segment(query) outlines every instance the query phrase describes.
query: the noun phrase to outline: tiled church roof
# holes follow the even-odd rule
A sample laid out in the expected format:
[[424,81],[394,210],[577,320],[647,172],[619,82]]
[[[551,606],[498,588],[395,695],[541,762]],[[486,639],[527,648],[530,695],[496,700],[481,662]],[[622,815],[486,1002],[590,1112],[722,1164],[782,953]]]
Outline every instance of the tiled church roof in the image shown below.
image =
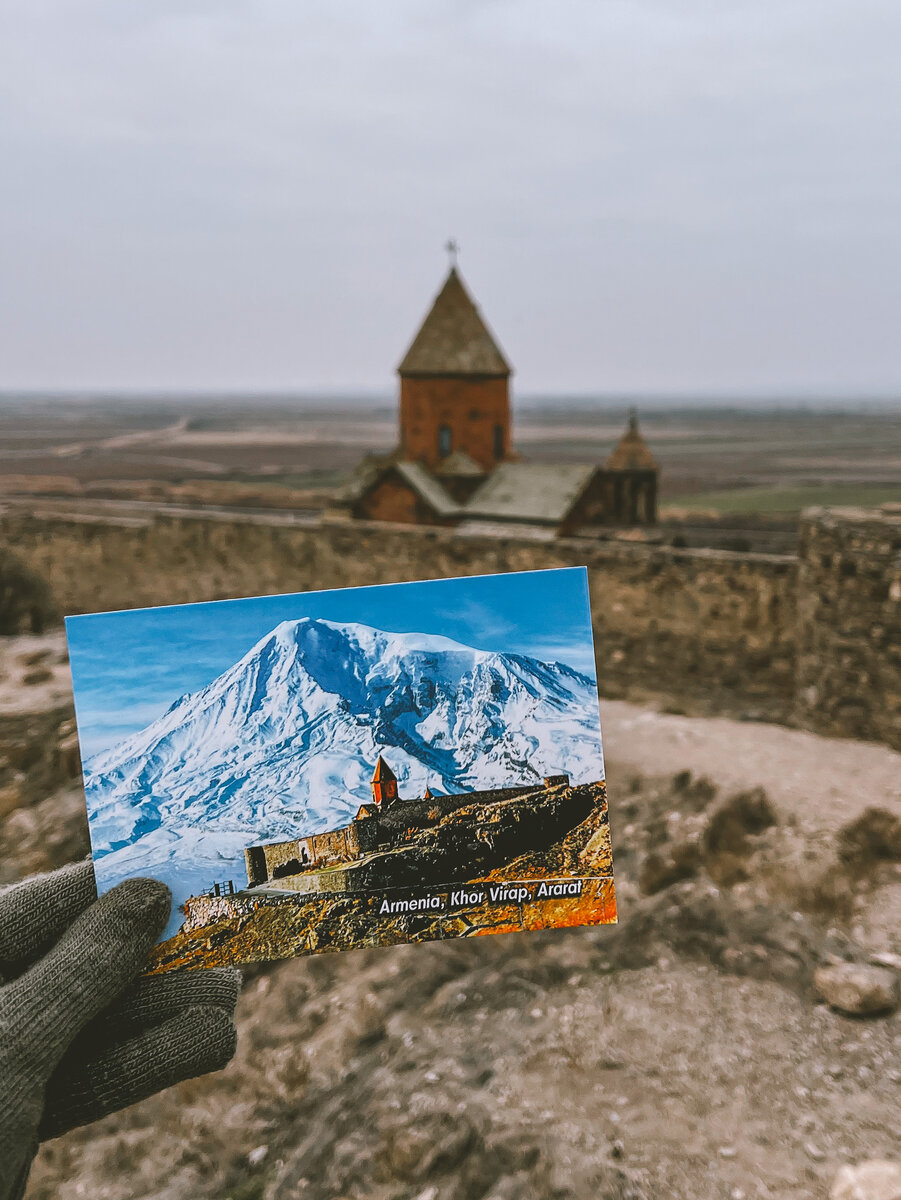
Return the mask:
[[442,288],[398,369],[400,375],[446,375],[509,376],[510,368],[467,291],[456,269],[452,267]]
[[473,517],[557,523],[566,516],[591,479],[597,469],[595,464],[583,465],[514,462],[500,464],[471,498],[465,508],[466,517]]
[[372,779],[372,782],[380,782],[386,780],[396,780],[395,774],[380,755],[378,758]]
[[435,474],[444,477],[473,477],[482,476],[488,473],[465,451],[458,450],[441,460],[435,469]]
[[394,464],[394,469],[439,516],[451,516],[457,513],[459,507],[425,465],[417,462],[401,461]]

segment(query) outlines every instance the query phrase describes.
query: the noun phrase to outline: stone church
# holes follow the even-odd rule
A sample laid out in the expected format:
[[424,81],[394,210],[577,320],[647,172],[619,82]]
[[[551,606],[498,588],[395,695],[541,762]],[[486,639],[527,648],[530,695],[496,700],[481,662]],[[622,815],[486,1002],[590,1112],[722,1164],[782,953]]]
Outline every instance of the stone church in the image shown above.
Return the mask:
[[354,519],[460,527],[468,531],[512,525],[533,527],[560,535],[591,532],[592,527],[646,525],[656,521],[658,467],[639,430],[634,412],[626,432],[605,463],[538,463],[524,460],[512,450],[509,364],[468,292],[454,264],[400,365],[399,444],[390,455],[365,460],[343,496],[343,507]]

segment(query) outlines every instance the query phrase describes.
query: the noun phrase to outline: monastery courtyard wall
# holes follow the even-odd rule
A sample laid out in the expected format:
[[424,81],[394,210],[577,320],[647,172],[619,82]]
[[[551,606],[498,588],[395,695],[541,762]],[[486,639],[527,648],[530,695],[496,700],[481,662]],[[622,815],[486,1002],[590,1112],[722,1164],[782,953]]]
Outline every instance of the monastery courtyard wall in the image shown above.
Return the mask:
[[802,519],[799,556],[748,554],[572,539],[541,542],[513,532],[508,536],[462,536],[450,530],[329,522],[289,525],[262,518],[151,515],[138,517],[41,516],[10,509],[0,520],[0,538],[48,578],[63,614],[249,595],[575,565],[588,566],[602,696],[660,703],[670,710],[705,715],[721,714],[796,724],[822,732],[881,740],[901,749],[901,513],[809,509]]

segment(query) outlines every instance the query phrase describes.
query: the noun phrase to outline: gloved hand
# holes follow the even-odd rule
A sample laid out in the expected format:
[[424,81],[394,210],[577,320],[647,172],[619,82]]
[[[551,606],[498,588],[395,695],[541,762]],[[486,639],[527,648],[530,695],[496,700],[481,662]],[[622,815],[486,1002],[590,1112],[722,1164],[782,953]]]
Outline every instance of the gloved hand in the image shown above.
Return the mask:
[[22,882],[0,892],[0,1200],[19,1200],[39,1142],[132,1104],[179,1081],[223,1067],[233,1055],[236,1037],[232,1018],[240,985],[240,974],[228,968],[190,970],[136,979],[168,919],[171,897],[165,885],[149,879],[127,880],[97,899],[92,863],[88,861]]

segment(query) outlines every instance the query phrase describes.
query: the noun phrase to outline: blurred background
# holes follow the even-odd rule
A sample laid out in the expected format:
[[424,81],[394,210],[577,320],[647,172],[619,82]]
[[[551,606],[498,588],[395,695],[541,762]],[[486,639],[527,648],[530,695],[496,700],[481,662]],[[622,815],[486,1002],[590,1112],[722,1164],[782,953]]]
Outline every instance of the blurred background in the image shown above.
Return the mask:
[[[72,612],[587,562],[590,571],[620,917],[619,926],[355,952],[251,968],[241,1003],[239,1056],[230,1067],[42,1148],[29,1197],[443,1200],[887,1197],[901,1195],[897,1134],[901,873],[901,132],[901,11],[889,0],[646,0],[318,2],[184,0],[123,8],[105,0],[6,6],[0,67],[0,882],[62,864],[89,849],[61,616]],[[451,259],[512,370],[508,457],[526,470],[520,509],[490,523],[421,507],[428,479],[397,521],[374,520],[359,505],[372,474],[404,461],[396,370],[445,280]],[[613,464],[632,411],[653,464],[657,512],[638,522],[610,509],[575,527],[552,509],[545,481]]]

